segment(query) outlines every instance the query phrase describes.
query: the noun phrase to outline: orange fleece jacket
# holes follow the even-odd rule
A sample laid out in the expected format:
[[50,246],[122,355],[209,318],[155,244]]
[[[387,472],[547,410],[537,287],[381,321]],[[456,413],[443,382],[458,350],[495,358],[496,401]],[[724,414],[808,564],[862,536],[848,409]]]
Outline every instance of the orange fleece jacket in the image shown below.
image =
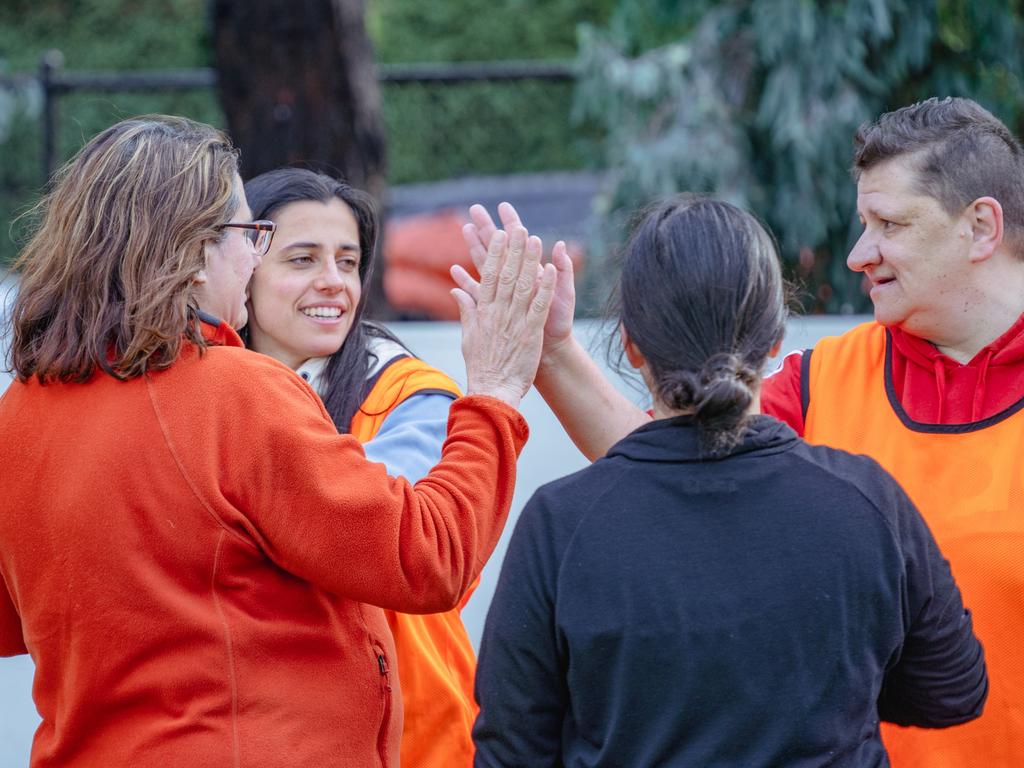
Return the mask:
[[[465,397],[453,403],[442,461],[414,487],[366,461],[356,439],[338,434],[313,391],[283,364],[235,346],[217,346],[201,355],[191,346],[169,370],[122,383],[100,373],[84,384],[13,383],[0,401],[0,655],[31,653],[36,665],[34,699],[43,719],[33,745],[31,766],[168,768],[398,765],[402,721],[400,692],[390,681],[394,647],[381,607],[408,612],[443,611],[455,606],[494,548],[512,500],[516,457],[527,436],[520,414],[490,397]],[[223,324],[218,331],[229,345],[241,344]]]

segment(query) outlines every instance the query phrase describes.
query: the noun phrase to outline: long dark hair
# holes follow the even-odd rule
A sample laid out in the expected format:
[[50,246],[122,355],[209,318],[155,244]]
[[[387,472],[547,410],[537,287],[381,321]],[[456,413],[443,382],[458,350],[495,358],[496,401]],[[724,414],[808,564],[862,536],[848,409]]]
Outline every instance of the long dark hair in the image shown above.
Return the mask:
[[[358,271],[361,283],[366,287],[372,274],[379,224],[375,205],[369,195],[335,178],[303,168],[282,168],[259,175],[245,183],[245,193],[255,219],[274,219],[274,214],[289,204],[307,201],[327,203],[336,198],[347,205],[356,219],[361,253]],[[327,385],[321,399],[340,432],[349,432],[352,419],[366,395],[368,371],[377,359],[369,349],[370,338],[381,337],[396,340],[387,330],[362,318],[367,294],[364,290],[355,312],[351,329],[341,347],[330,356],[324,374]],[[249,344],[248,335],[243,329],[242,338]]]
[[774,241],[753,216],[726,202],[683,196],[664,203],[650,211],[636,229],[626,249],[619,290],[619,316],[622,327],[647,361],[652,380],[652,393],[673,410],[692,414],[701,433],[704,450],[710,457],[724,454],[740,439],[768,355],[784,334],[787,313],[784,286]]

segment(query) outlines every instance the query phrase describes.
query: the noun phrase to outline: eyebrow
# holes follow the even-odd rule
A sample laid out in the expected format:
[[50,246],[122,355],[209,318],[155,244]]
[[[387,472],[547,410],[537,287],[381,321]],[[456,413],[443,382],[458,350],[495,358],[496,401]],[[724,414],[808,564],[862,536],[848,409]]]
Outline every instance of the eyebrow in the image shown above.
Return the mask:
[[[294,242],[285,246],[283,250],[300,249],[318,249],[322,247],[322,243],[312,242]],[[344,250],[360,251],[358,245],[351,243],[344,243],[339,247]]]

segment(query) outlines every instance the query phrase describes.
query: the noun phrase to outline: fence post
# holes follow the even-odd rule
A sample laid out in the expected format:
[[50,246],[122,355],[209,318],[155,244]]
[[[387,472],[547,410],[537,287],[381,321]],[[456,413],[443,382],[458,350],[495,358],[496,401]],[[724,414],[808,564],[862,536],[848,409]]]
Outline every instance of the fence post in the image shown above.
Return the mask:
[[43,131],[44,135],[43,158],[44,186],[48,184],[55,167],[58,144],[58,109],[57,100],[58,94],[54,87],[54,74],[63,67],[63,54],[58,50],[52,49],[45,52],[41,58],[39,79],[43,94]]

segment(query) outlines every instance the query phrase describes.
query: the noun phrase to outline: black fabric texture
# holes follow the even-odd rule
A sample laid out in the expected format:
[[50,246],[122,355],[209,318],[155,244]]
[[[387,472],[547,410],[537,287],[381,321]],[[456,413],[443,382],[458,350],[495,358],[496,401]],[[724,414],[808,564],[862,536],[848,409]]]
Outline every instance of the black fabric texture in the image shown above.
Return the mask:
[[728,768],[851,766],[871,768],[889,765],[879,734],[879,719],[933,727],[963,722],[979,715],[987,692],[983,655],[950,572],[923,520],[896,482],[871,459],[803,442],[790,428],[767,416],[756,416],[736,450],[722,459],[702,461],[697,431],[687,417],[651,422],[625,438],[589,468],[540,488],[524,509],[513,534],[485,628],[475,685],[481,712],[474,730],[477,766],[690,766]]

